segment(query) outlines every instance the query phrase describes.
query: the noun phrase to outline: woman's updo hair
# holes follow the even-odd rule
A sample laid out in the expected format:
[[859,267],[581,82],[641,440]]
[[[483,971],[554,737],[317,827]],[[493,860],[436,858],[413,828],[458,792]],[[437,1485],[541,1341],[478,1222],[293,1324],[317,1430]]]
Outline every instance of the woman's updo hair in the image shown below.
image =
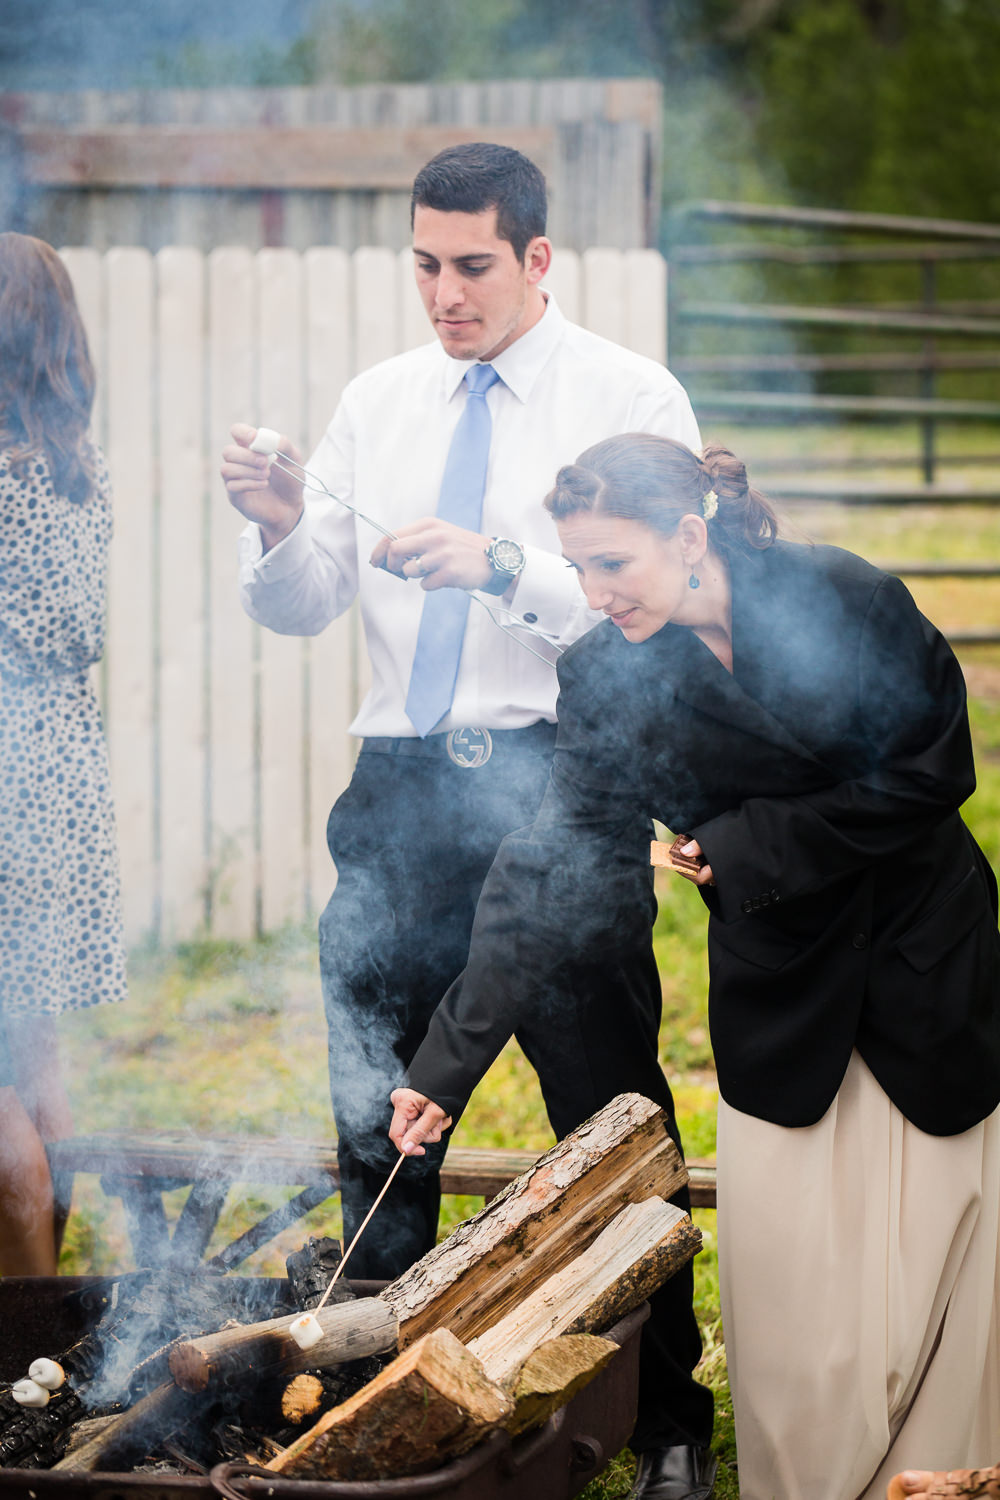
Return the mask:
[[749,485],[744,465],[730,450],[718,445],[708,445],[699,457],[679,441],[642,433],[629,433],[605,439],[582,453],[574,464],[562,467],[544,505],[557,521],[584,510],[638,521],[667,536],[672,536],[685,513],[705,517],[711,546],[721,554],[769,547],[778,535],[778,521],[768,501]]

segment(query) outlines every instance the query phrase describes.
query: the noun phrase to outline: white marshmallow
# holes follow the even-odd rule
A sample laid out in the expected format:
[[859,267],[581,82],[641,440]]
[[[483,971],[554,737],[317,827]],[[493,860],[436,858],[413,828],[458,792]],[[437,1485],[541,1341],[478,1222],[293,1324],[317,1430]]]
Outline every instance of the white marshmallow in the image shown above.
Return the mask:
[[313,1346],[323,1338],[323,1329],[314,1314],[308,1312],[301,1315],[292,1322],[288,1330],[291,1336],[301,1349],[306,1350]]
[[250,447],[251,452],[264,454],[272,458],[277,451],[280,441],[280,434],[277,430],[266,427],[260,427]]
[[65,1380],[65,1373],[61,1365],[55,1361],[47,1358],[40,1358],[33,1361],[28,1370],[28,1377],[39,1385],[50,1391],[58,1389]]
[[49,1391],[32,1379],[25,1378],[18,1381],[11,1386],[11,1394],[16,1402],[27,1407],[44,1407],[48,1404],[50,1397]]

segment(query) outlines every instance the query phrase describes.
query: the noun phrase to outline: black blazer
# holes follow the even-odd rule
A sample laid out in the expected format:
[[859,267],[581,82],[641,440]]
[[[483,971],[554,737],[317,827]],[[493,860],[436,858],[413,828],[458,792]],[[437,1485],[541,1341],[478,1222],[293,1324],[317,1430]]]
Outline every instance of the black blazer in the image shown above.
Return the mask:
[[721,1094],[735,1108],[785,1126],[814,1124],[832,1103],[855,1045],[886,1093],[916,1126],[933,1134],[956,1134],[984,1118],[1000,1100],[1000,948],[995,877],[957,811],[975,784],[962,674],[950,649],[898,581],[841,549],[780,543],[732,562],[734,671],[731,675],[690,630],[669,624],[644,644],[630,645],[609,621],[582,638],[560,661],[559,735],[548,792],[535,824],[504,839],[480,900],[467,969],[444,999],[409,1071],[410,1083],[458,1117],[475,1085],[527,1010],[542,1007],[570,961],[636,944],[653,919],[648,866],[649,817],[700,839],[717,882],[702,894],[709,911],[710,1025]]

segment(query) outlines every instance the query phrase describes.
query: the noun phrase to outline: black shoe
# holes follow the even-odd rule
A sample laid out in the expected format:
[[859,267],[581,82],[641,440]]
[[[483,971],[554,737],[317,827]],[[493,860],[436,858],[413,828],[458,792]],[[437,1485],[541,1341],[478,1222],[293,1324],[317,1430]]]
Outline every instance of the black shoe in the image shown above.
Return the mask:
[[717,1458],[709,1449],[690,1445],[681,1445],[651,1449],[639,1455],[636,1479],[628,1500],[707,1500],[712,1491],[717,1467]]

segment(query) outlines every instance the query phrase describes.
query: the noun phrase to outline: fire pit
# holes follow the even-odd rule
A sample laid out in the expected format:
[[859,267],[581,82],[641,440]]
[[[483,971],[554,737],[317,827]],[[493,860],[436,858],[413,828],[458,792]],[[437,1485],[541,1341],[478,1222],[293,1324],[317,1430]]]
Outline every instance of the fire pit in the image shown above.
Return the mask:
[[[644,1303],[604,1335],[621,1346],[620,1352],[603,1371],[540,1429],[512,1440],[503,1432],[494,1433],[465,1456],[437,1470],[407,1478],[359,1482],[319,1481],[253,1474],[241,1463],[221,1464],[206,1474],[55,1472],[44,1469],[0,1468],[0,1494],[34,1500],[193,1500],[197,1496],[260,1497],[269,1500],[364,1500],[368,1497],[446,1496],[455,1500],[561,1500],[576,1495],[627,1442],[635,1417],[638,1370],[638,1334],[649,1308]],[[0,1352],[0,1381],[18,1380],[37,1356],[56,1356],[87,1332],[98,1317],[107,1283],[99,1278],[11,1278],[0,1281],[0,1324],[6,1332]],[[284,1309],[285,1281],[233,1277],[259,1307],[275,1311]],[[373,1283],[351,1283],[358,1295],[369,1295],[378,1289]]]

